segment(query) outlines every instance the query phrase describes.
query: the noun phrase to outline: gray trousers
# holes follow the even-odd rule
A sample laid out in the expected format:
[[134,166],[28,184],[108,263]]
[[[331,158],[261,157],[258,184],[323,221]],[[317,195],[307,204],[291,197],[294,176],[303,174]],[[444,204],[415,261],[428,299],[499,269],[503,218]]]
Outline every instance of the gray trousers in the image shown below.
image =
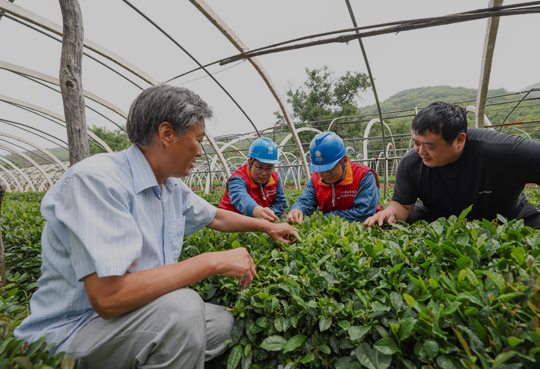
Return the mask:
[[229,337],[234,321],[233,315],[222,306],[205,303],[194,290],[183,288],[164,295],[152,302],[132,312],[110,320],[95,318],[79,331],[70,344],[67,353],[76,359],[77,369],[107,369],[158,368],[177,369],[204,368],[204,362],[220,355],[226,348],[224,341]]

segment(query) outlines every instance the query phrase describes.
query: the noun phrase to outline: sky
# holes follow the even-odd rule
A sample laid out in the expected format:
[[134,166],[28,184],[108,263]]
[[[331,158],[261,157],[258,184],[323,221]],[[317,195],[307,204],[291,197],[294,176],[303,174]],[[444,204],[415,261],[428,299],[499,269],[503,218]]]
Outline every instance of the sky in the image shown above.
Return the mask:
[[[364,44],[368,56],[380,99],[385,100],[400,91],[417,87],[443,85],[478,88],[487,19],[366,38]],[[85,37],[120,56],[160,82],[197,67],[195,63],[180,49],[124,2],[119,0],[79,0],[83,17]],[[348,28],[352,25],[345,1],[331,0],[227,0],[207,0],[208,4],[249,49],[316,33]],[[540,13],[501,18],[489,87],[517,91],[540,81],[540,48],[536,39],[540,31]],[[236,50],[214,26],[188,1],[168,0],[149,1],[129,0],[203,64],[237,54]],[[287,89],[300,87],[305,80],[305,68],[320,68],[326,65],[337,77],[348,71],[367,72],[357,41],[346,44],[330,44],[256,57],[285,101]],[[0,61],[15,64],[57,77],[61,51],[60,43],[4,17],[0,21]],[[487,7],[489,1],[467,0],[387,0],[367,1],[351,0],[357,23],[362,26],[386,22],[444,15]],[[238,102],[259,129],[273,126],[278,106],[263,81],[247,61],[208,68]],[[202,96],[214,109],[214,117],[207,125],[207,130],[215,136],[252,131],[250,123],[219,87],[203,72],[199,71],[175,80],[171,84],[190,88]],[[127,112],[132,101],[141,90],[87,57],[83,61],[83,87]],[[62,115],[63,111],[60,95],[27,79],[0,69],[0,94],[35,104]],[[65,130],[41,118],[0,101],[0,118],[23,122],[65,139]],[[62,23],[58,0],[16,0],[15,4],[58,24]],[[87,124],[116,129],[109,119],[122,126],[125,118],[86,101],[102,115],[87,109]],[[24,136],[29,134],[1,123],[0,130]],[[372,104],[374,100],[371,91],[358,96],[362,104]],[[520,2],[505,0],[504,5]],[[149,86],[138,80],[142,87]]]

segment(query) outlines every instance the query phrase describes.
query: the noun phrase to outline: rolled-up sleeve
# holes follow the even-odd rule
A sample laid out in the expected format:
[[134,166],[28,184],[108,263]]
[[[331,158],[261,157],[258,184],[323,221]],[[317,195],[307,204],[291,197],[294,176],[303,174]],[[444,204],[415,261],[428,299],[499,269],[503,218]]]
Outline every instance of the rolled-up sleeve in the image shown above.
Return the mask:
[[65,246],[73,266],[76,277],[79,280],[90,274],[95,273],[100,277],[120,275],[125,274],[130,266],[140,258],[142,247],[142,235],[129,210],[129,195],[116,183],[111,183],[105,178],[98,175],[79,172],[63,183],[62,187],[57,192],[42,203],[42,212],[48,224],[58,238]]

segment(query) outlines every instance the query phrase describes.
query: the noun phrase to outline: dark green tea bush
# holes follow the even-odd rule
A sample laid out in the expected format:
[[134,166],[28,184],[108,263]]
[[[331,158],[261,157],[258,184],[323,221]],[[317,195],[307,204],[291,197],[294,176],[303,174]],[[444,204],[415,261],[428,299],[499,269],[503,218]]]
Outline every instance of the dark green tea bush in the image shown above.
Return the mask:
[[520,220],[499,225],[486,221],[464,222],[464,215],[431,223],[421,222],[411,226],[399,225],[384,229],[369,229],[334,218],[326,219],[319,215],[310,218],[301,228],[301,241],[293,245],[278,245],[260,234],[226,235],[205,230],[191,237],[185,248],[186,257],[202,252],[242,246],[249,249],[257,265],[258,277],[248,289],[242,291],[234,279],[212,278],[197,287],[206,299],[229,306],[237,320],[231,342],[232,349],[227,359],[228,368],[275,368],[279,365],[300,368],[419,368],[535,368],[540,354],[539,312],[540,308],[540,232],[525,227]]
[[13,294],[21,304],[26,305],[30,296],[37,287],[36,282],[40,275],[41,259],[41,234],[43,229],[44,221],[40,213],[40,203],[43,193],[7,193],[4,199],[1,222],[3,241],[5,250],[6,280],[5,294]]
[[[230,307],[236,319],[228,353],[220,359],[227,368],[340,368],[420,368],[424,369],[485,368],[537,368],[540,352],[540,231],[525,227],[522,222],[499,219],[499,223],[484,221],[466,222],[463,216],[384,228],[365,228],[361,225],[315,214],[299,227],[301,240],[293,245],[279,245],[262,234],[224,234],[205,229],[187,238],[184,243],[183,258],[206,252],[243,246],[248,248],[257,266],[258,276],[248,289],[242,290],[235,278],[213,277],[194,286],[206,300]],[[28,301],[40,273],[40,242],[43,220],[39,213],[39,202],[43,194],[7,194],[2,213],[2,229],[6,253],[7,281],[0,294],[0,368],[72,368],[74,363],[61,355],[50,357],[45,341],[27,345],[12,337],[12,331],[28,313]],[[531,203],[540,204],[540,189],[527,189],[526,193]],[[222,193],[214,193],[205,197],[213,204],[219,203]],[[288,191],[287,195],[290,206],[302,191]]]

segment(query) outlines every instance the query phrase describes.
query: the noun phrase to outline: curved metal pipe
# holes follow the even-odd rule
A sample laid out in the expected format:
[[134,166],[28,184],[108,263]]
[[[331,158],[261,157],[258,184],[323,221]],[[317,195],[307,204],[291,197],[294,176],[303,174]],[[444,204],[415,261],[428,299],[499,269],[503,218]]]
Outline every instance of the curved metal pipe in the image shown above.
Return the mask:
[[[58,86],[60,85],[60,81],[55,77],[27,68],[12,64],[4,61],[0,61],[0,68],[10,71],[16,74],[24,75],[32,77],[52,84]],[[117,114],[125,119],[128,114],[118,107],[94,94],[86,90],[84,92],[84,97],[89,99],[102,106]],[[120,128],[123,129],[123,127],[116,125]],[[56,91],[59,93],[61,91]]]
[[56,163],[58,164],[66,170],[67,170],[66,166],[58,160],[59,159],[47,150],[42,148],[34,143],[20,137],[3,132],[0,132],[0,136],[2,136],[15,140],[19,141],[33,147],[39,151],[40,151],[49,157]]
[[[46,132],[20,122],[0,118],[0,123],[3,123],[24,131],[37,136],[42,139],[67,150],[68,146],[67,142],[62,140],[61,139]],[[54,140],[59,142],[52,141]],[[38,133],[35,132],[40,132]]]
[[[0,155],[0,160],[4,162],[14,169],[23,179],[25,179],[29,186],[31,190],[35,192],[37,190],[36,189],[33,183],[30,179],[25,172],[24,172],[12,162],[4,157]],[[20,192],[24,192],[25,191],[24,186],[23,188],[21,184],[18,180]],[[14,178],[14,176],[11,177]]]
[[122,1],[129,6],[151,24],[157,29],[179,48],[191,59],[204,70],[207,75],[212,79],[240,110],[253,127],[259,136],[260,136],[258,129],[254,123],[244,110],[239,104],[225,88],[198,60],[173,38],[158,25],[153,21],[145,14],[127,0]]
[[[10,184],[7,188],[7,192],[12,190],[11,185],[12,182],[16,188],[19,192],[24,192],[24,189],[19,180],[19,179],[14,176],[12,172],[0,164],[0,168],[5,174],[11,178],[11,182],[7,182]],[[0,156],[0,161],[7,162],[4,158]],[[4,177],[0,176],[1,177],[3,182],[6,183],[7,181]]]
[[[383,147],[385,147],[386,143],[383,124],[384,122],[375,83],[365,48],[361,37],[359,37],[358,40],[370,80],[376,104],[379,117],[379,121],[381,124],[381,130],[383,143]],[[348,10],[354,27],[358,28],[354,13],[349,0],[345,0],[347,5]],[[383,197],[386,198],[387,194],[388,178],[387,173],[388,171],[386,167],[384,179]],[[385,150],[385,166],[388,166]],[[356,34],[360,33],[357,29]]]
[[[5,150],[11,152],[12,154],[20,156],[32,164],[34,168],[35,168],[39,171],[49,184],[51,187],[53,184],[53,182],[49,175],[44,171],[41,165],[40,165],[27,155],[23,152],[17,152],[8,148],[7,146],[0,144],[0,148],[1,147]],[[9,142],[4,140],[0,139],[0,141]],[[21,146],[17,145],[15,145],[19,147]]]
[[[294,124],[290,118],[280,97],[272,81],[256,58],[248,58],[248,60],[264,81],[277,103],[288,127],[291,132],[299,154],[302,159],[302,163],[306,172],[306,178],[309,178],[309,168],[306,160],[304,150]],[[248,51],[247,47],[239,38],[211,8],[202,0],[190,0],[193,5],[227,38],[236,49],[242,53]]]
[[[4,0],[0,0],[0,8],[11,14],[32,24],[37,25],[57,35],[62,36],[63,34],[63,27],[28,10],[12,4]],[[126,61],[118,55],[102,47],[91,40],[85,39],[84,42],[84,47],[93,51],[129,71],[143,80],[152,85],[157,84],[157,81],[138,68]]]
[[[44,108],[28,102],[12,98],[4,95],[0,95],[0,101],[3,101],[16,107],[26,109],[26,110],[63,127],[64,128],[67,126],[63,117],[51,111]],[[91,130],[87,130],[90,137],[100,146],[108,152],[112,152],[112,150],[101,138],[94,134]],[[44,114],[45,116],[35,113],[37,112]],[[50,119],[52,118],[56,120]]]
[[[139,85],[134,81],[105,63],[93,56],[88,53],[83,51],[83,55],[84,55],[112,72],[116,74],[120,77],[124,79],[139,89],[141,90],[145,89]],[[7,18],[25,26],[37,32],[58,42],[62,43],[62,38],[54,36],[42,30],[30,23],[28,23],[16,17],[12,16],[8,14],[6,17]]]
[[[374,118],[369,121],[369,122],[364,131],[363,142],[363,155],[366,160],[369,159],[368,152],[369,133],[373,125],[380,122],[378,118]],[[389,126],[383,121],[381,125],[383,131],[385,127],[389,130],[391,137],[392,135],[392,132]],[[385,160],[387,159],[386,150],[382,150],[384,151],[384,156]],[[392,137],[392,143],[395,148],[395,143]],[[386,145],[383,140],[384,146],[383,144],[383,148],[387,146]],[[368,161],[365,161],[365,164],[368,165]]]

